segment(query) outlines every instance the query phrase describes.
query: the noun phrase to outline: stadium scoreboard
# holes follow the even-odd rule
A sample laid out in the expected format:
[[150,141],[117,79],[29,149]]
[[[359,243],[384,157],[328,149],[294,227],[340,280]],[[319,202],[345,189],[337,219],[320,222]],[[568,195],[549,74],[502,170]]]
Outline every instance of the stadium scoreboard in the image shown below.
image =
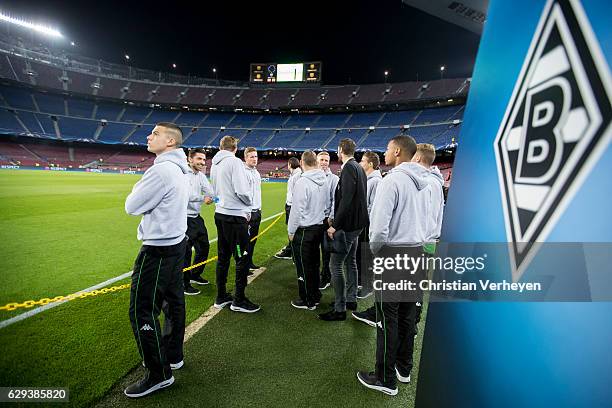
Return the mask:
[[313,82],[317,83],[321,81],[321,62],[308,62],[304,63],[279,64],[277,63],[252,63],[250,66],[250,83],[256,83],[267,84],[293,82],[309,83]]

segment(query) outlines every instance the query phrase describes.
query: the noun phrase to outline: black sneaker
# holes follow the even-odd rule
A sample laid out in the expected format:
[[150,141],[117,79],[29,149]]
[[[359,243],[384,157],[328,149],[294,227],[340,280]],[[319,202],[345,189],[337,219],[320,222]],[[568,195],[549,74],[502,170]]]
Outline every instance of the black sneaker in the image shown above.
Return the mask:
[[410,374],[409,372],[407,375],[402,375],[399,370],[396,364],[395,369],[396,376],[398,381],[405,384],[410,383],[411,379]]
[[314,310],[316,309],[316,305],[310,305],[301,299],[299,299],[291,301],[291,305],[296,308],[301,309],[310,310]]
[[189,296],[196,295],[200,294],[200,291],[196,289],[192,286],[191,285],[187,285],[184,289],[184,294]]
[[292,260],[292,252],[290,248],[291,247],[286,247],[281,250],[282,251],[277,252],[274,256],[279,259],[285,259]]
[[[357,303],[355,302],[346,302],[345,305],[347,310],[351,310],[356,311],[357,309]],[[330,305],[330,307],[334,308],[335,304],[335,302],[331,302]]]
[[359,289],[357,295],[356,294],[357,299],[365,299],[369,297],[373,294],[373,290],[371,289],[367,289],[361,288],[363,289]]
[[190,280],[191,285],[192,284],[203,285],[208,285],[209,283],[209,281],[208,280],[201,277],[202,276],[197,276],[193,277],[193,275]]
[[336,312],[335,310],[331,310],[331,311],[317,315],[319,319],[325,321],[342,321],[346,320],[346,312]]
[[137,382],[129,386],[124,390],[124,394],[128,397],[133,398],[137,398],[142,397],[164,388],[168,387],[173,384],[174,380],[173,376],[166,380],[160,379],[153,379],[151,376],[149,371],[147,369],[147,372],[143,378]]
[[351,314],[355,319],[360,321],[372,327],[376,327],[376,316],[375,311],[371,308],[361,312],[352,312]]
[[249,300],[249,299],[245,298],[243,300],[239,301],[234,300],[229,308],[233,311],[237,312],[250,313],[254,313],[260,310],[260,306],[253,303]]
[[321,282],[319,286],[319,290],[324,290],[330,287],[331,282],[329,280],[325,280],[321,279]]
[[393,396],[397,395],[398,389],[396,385],[392,384],[383,384],[376,376],[374,372],[364,372],[362,371],[357,373],[357,378],[360,383],[366,387],[389,395]]
[[247,277],[253,276],[254,274],[254,272],[250,270],[247,272]]
[[222,309],[229,305],[233,302],[233,298],[231,294],[225,294],[225,295],[221,297],[217,297],[214,304],[214,307],[218,309]]

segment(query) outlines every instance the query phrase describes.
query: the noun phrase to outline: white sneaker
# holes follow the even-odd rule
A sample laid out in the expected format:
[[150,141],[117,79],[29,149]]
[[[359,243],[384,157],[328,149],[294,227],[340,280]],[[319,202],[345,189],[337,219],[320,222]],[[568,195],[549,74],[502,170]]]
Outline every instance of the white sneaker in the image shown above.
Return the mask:
[[173,370],[177,370],[183,367],[184,365],[184,360],[179,361],[181,362],[176,363],[172,363],[170,364],[170,368]]
[[395,368],[396,376],[398,381],[405,384],[410,383],[411,379],[409,374],[407,377],[402,376],[399,372],[396,366]]

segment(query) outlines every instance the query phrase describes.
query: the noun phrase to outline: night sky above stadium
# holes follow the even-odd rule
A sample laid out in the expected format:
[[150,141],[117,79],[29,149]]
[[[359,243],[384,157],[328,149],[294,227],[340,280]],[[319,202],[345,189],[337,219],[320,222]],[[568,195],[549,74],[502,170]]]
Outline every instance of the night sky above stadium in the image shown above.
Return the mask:
[[445,77],[471,76],[480,36],[406,5],[399,0],[339,1],[254,1],[148,2],[124,1],[74,2],[28,0],[24,1],[2,1],[0,8],[14,16],[56,27],[64,34],[66,46],[75,41],[74,51],[79,54],[112,62],[125,63],[124,54],[130,54],[130,66],[213,78],[212,67],[217,68],[219,79],[248,81],[250,62],[280,62],[323,61],[323,84],[358,84],[384,82],[384,70],[389,70],[389,82],[396,82],[440,78],[439,66],[446,65]]

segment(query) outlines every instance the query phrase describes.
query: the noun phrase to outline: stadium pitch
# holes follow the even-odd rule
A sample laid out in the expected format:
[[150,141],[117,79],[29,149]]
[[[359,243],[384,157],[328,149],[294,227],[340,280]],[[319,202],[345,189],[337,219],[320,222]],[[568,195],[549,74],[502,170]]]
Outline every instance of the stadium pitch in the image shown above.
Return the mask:
[[[186,367],[176,373],[177,383],[165,392],[130,404],[237,406],[413,406],[421,344],[421,333],[415,345],[415,366],[412,384],[401,387],[398,398],[389,398],[359,386],[355,378],[356,370],[374,367],[375,330],[351,319],[337,324],[319,322],[314,313],[293,309],[288,302],[296,296],[295,270],[291,261],[273,259],[272,255],[286,242],[286,225],[279,221],[256,244],[255,263],[269,268],[250,287],[251,298],[262,304],[262,313],[251,316],[222,311],[185,344]],[[140,176],[124,175],[5,170],[0,173],[0,232],[4,247],[0,265],[3,271],[0,280],[0,304],[69,294],[130,271],[139,246],[135,236],[139,218],[126,215],[123,209],[124,199]],[[129,290],[72,301],[0,330],[2,382],[5,386],[54,386],[70,388],[70,406],[84,406],[98,403],[102,406],[127,404],[121,392],[122,386],[140,374],[140,361],[133,339],[127,314]],[[214,267],[207,265],[204,276],[212,281],[199,295],[187,297],[187,323],[194,321],[211,306],[214,300]],[[286,186],[282,183],[264,183],[263,188],[263,218],[283,210]],[[201,210],[212,240],[216,235],[212,205]],[[0,320],[6,320],[28,309],[0,312]],[[324,291],[323,305],[333,300],[331,288]],[[211,257],[217,253],[214,242],[211,246]]]

